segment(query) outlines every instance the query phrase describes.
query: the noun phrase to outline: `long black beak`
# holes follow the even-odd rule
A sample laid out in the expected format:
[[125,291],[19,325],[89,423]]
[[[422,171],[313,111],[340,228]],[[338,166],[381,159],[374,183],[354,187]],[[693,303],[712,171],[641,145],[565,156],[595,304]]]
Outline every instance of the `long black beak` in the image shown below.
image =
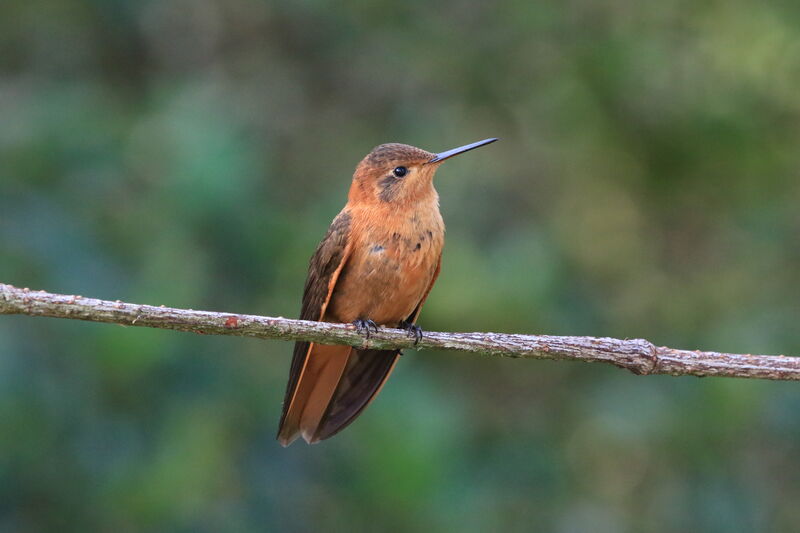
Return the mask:
[[437,154],[427,163],[435,163],[440,162],[452,157],[466,152],[482,146],[487,145],[500,139],[496,138],[489,138],[477,142],[466,145],[443,152]]

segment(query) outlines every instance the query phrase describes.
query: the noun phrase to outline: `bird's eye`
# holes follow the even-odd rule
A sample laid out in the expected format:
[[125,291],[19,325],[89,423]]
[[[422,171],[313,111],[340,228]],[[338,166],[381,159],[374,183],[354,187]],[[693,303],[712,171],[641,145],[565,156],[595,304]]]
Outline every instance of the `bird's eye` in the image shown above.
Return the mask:
[[397,166],[393,171],[393,175],[398,178],[403,177],[407,174],[408,171],[406,167],[402,166]]

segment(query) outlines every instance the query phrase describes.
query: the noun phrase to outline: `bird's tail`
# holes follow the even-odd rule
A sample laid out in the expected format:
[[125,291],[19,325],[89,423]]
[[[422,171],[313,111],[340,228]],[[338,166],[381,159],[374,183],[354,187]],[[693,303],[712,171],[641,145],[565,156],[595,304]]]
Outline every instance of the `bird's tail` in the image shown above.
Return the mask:
[[310,444],[331,437],[351,423],[363,410],[377,394],[389,376],[399,355],[399,351],[371,350],[359,350],[346,346],[334,346],[303,342],[297,342],[281,420],[277,438],[283,446],[287,446],[301,435]]

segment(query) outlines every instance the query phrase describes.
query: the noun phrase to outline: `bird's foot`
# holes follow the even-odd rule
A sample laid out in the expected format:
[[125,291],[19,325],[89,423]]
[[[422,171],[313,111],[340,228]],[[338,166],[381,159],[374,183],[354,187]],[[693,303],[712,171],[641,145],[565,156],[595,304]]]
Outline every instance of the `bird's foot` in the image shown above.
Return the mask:
[[398,324],[399,328],[407,331],[409,337],[415,337],[414,345],[417,345],[423,336],[423,332],[422,328],[413,323],[402,321]]
[[364,335],[367,341],[369,339],[371,334],[370,329],[373,329],[377,334],[378,330],[378,326],[373,320],[363,319],[357,319],[351,323],[355,326],[358,333]]

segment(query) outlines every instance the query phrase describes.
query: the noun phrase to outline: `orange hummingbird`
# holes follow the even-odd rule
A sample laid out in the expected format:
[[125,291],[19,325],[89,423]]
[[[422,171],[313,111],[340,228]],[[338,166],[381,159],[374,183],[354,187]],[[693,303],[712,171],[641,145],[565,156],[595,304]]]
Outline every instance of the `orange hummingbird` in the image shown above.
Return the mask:
[[[408,145],[394,143],[378,145],[357,165],[345,207],[335,218],[311,259],[302,302],[300,319],[353,324],[366,337],[380,325],[405,329],[419,341],[423,331],[414,324],[440,270],[445,227],[439,210],[439,198],[431,180],[440,164],[449,158],[496,141],[491,138],[436,154]],[[400,350],[376,350],[298,341],[295,346],[277,439],[285,447],[301,435],[310,444],[329,438],[349,425],[378,393],[390,374],[400,354]]]

